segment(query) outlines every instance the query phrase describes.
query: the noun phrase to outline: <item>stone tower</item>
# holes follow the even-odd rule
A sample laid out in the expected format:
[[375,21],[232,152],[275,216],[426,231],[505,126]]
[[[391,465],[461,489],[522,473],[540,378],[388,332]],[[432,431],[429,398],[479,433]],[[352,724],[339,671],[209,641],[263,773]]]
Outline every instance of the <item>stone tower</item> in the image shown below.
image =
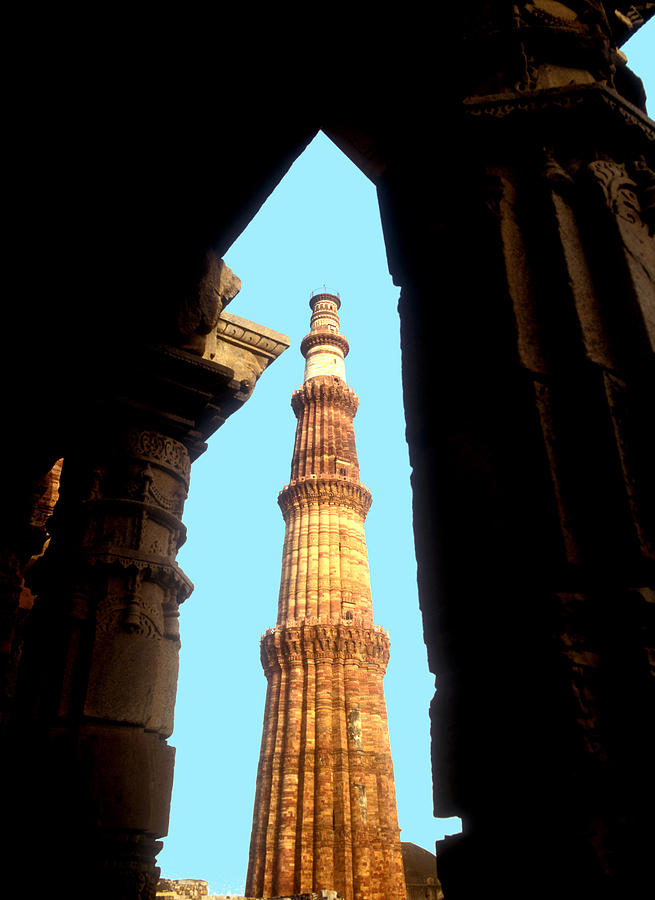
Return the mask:
[[261,657],[268,684],[255,800],[246,893],[250,897],[269,897],[330,889],[348,900],[405,900],[406,894],[386,712],[382,681],[389,657],[389,638],[373,619],[364,522],[372,497],[360,480],[353,425],[359,399],[346,383],[344,360],[350,346],[339,330],[339,296],[320,292],[311,297],[311,329],[300,345],[306,361],[303,387],[292,395],[292,407],[298,420],[289,484],[281,491],[278,501],[286,523],[277,622],[262,638]]

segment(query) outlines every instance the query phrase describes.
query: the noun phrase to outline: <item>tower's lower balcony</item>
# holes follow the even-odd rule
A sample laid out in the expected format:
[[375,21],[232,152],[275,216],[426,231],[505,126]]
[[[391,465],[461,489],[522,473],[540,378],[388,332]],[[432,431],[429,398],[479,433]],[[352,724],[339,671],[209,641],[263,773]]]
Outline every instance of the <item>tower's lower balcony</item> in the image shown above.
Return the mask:
[[385,673],[389,658],[389,637],[381,626],[337,618],[322,617],[291,621],[268,629],[262,637],[261,646],[262,664],[267,676],[270,668],[285,668],[295,663],[330,659],[334,661],[356,661],[379,668],[381,676]]

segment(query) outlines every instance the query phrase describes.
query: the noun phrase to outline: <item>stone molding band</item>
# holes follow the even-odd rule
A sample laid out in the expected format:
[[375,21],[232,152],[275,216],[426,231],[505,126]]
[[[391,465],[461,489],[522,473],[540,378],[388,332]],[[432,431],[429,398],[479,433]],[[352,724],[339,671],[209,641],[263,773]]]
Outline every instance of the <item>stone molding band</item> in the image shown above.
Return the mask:
[[313,402],[318,402],[335,407],[345,409],[354,417],[357,411],[359,401],[358,396],[344,381],[327,376],[319,376],[308,381],[299,389],[294,392],[291,399],[291,406],[298,418],[303,408]]
[[217,333],[225,340],[238,345],[246,344],[256,352],[271,358],[271,360],[275,359],[288,348],[289,343],[281,340],[278,333],[242,318],[223,311],[215,327]]
[[317,304],[322,302],[335,303],[337,310],[341,308],[341,301],[338,293],[333,294],[327,291],[320,291],[312,295],[309,302],[310,308],[314,311]]
[[264,634],[261,641],[261,657],[262,665],[267,676],[276,669],[288,668],[290,664],[324,660],[329,661],[353,661],[377,667],[384,673],[389,660],[389,637],[376,627],[355,627],[348,623],[322,624],[303,624],[290,627],[278,626]]
[[346,357],[349,352],[349,343],[345,336],[337,332],[327,331],[317,331],[307,334],[302,340],[300,347],[301,354],[306,358],[308,350],[313,347],[323,345],[329,345],[338,346]]
[[655,130],[650,119],[639,109],[627,101],[616,91],[604,85],[592,84],[581,84],[564,88],[560,87],[509,94],[492,95],[484,97],[468,97],[463,100],[463,109],[465,116],[480,119],[503,119],[509,116],[519,115],[527,113],[550,113],[554,110],[577,111],[585,104],[594,104],[602,107],[619,121],[640,131],[648,142],[655,141]]
[[278,503],[282,511],[285,521],[292,510],[305,508],[314,503],[333,505],[352,509],[365,518],[371,506],[372,498],[370,491],[363,484],[350,482],[343,476],[323,475],[319,478],[308,478],[290,483],[283,488],[278,497]]
[[129,453],[134,456],[157,464],[170,470],[184,480],[187,490],[189,484],[191,463],[188,452],[184,444],[174,439],[155,431],[133,429],[129,432],[127,444]]

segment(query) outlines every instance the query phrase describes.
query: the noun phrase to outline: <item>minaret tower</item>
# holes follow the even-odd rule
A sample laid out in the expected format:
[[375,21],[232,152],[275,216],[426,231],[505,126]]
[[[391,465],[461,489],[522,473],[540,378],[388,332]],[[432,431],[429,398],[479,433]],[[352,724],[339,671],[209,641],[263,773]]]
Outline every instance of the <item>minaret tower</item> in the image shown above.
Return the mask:
[[306,361],[303,387],[293,394],[291,404],[298,420],[289,484],[281,491],[278,501],[286,523],[277,622],[261,639],[261,658],[268,683],[245,895],[261,899],[331,889],[347,900],[406,900],[406,894],[386,712],[382,681],[389,657],[389,638],[373,621],[364,521],[371,503],[370,491],[360,482],[353,423],[359,400],[346,382],[344,361],[350,346],[339,330],[340,299],[335,294],[319,293],[311,297],[311,329],[300,345]]

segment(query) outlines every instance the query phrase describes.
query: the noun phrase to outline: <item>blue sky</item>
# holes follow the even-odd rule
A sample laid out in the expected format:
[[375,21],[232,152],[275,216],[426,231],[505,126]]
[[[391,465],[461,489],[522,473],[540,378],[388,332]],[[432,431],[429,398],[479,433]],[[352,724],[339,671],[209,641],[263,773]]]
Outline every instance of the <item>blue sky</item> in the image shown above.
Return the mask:
[[[299,351],[300,340],[309,329],[309,293],[323,286],[342,295],[341,328],[352,348],[346,362],[347,380],[361,399],[355,425],[361,476],[374,495],[366,527],[375,620],[390,632],[391,658],[385,684],[402,838],[431,849],[443,833],[459,829],[458,820],[436,820],[432,813],[428,707],[435,684],[428,670],[418,603],[411,519],[411,498],[400,379],[400,348],[397,304],[399,292],[388,273],[374,187],[326,137],[320,134],[296,163],[250,225],[224,257],[244,285],[229,311],[289,335],[292,345],[261,377],[250,401],[211,439],[208,450],[194,465],[185,516],[189,538],[179,554],[179,563],[195,584],[195,591],[181,609],[182,644],[175,730],[170,741],[177,749],[170,831],[158,860],[164,876],[205,878],[212,892],[241,894],[244,888],[266,685],[259,658],[259,636],[276,618],[284,524],[277,503],[278,492],[288,480],[296,421],[290,406],[291,393],[302,384],[304,362]],[[624,48],[633,69],[641,76],[655,105],[655,22],[651,22]]]

